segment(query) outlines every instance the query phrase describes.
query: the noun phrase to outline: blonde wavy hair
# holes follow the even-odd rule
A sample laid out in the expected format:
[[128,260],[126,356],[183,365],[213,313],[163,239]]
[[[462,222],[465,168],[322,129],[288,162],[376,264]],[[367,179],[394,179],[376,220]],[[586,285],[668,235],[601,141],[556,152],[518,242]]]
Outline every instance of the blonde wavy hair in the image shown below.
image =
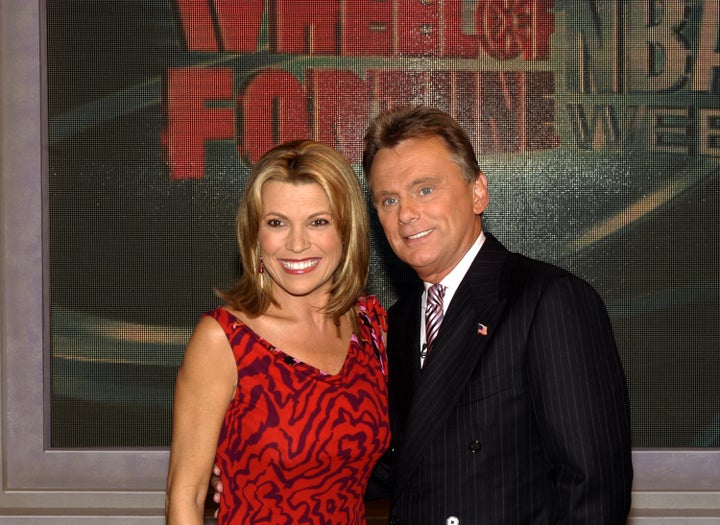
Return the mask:
[[265,273],[259,273],[259,252],[258,233],[263,210],[261,191],[264,184],[270,180],[296,185],[305,184],[318,184],[327,196],[343,247],[340,264],[334,273],[329,302],[325,308],[325,313],[336,321],[353,307],[357,299],[364,291],[368,276],[370,251],[367,207],[357,176],[346,159],[334,149],[322,143],[311,140],[298,140],[284,143],[268,151],[253,167],[236,218],[236,233],[243,272],[231,289],[216,292],[230,306],[255,317],[266,312],[270,304],[277,304],[273,296],[272,281]]

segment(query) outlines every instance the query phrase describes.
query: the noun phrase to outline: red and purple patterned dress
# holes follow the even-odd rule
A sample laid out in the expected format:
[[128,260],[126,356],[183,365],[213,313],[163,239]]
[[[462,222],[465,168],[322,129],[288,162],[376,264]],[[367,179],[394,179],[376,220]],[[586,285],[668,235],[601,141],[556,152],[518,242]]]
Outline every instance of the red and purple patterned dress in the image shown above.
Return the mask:
[[238,388],[226,414],[219,440],[216,460],[222,471],[223,492],[217,524],[365,524],[364,492],[373,467],[390,444],[387,398],[387,362],[382,333],[387,327],[386,313],[375,296],[363,296],[356,305],[359,334],[353,334],[345,362],[339,374],[330,375],[295,359],[270,344],[222,307],[205,314],[216,319],[225,331],[236,359],[238,374]]

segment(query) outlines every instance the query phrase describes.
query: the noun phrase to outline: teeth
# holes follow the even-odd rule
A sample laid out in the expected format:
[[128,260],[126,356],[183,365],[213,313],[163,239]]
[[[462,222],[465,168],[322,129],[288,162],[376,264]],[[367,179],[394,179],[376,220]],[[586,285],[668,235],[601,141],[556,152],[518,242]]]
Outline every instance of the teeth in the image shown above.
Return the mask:
[[408,236],[408,239],[412,239],[412,240],[421,238],[427,235],[433,231],[433,229],[429,229],[418,233],[413,235]]
[[304,270],[308,268],[312,267],[316,265],[318,261],[317,259],[311,259],[313,260],[308,260],[300,262],[281,261],[285,268],[295,271]]

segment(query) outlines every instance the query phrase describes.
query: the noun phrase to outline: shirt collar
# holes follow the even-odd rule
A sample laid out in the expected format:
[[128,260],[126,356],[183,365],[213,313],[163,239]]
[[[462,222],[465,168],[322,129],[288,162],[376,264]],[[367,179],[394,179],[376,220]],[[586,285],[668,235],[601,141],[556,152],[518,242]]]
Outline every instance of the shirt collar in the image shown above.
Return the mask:
[[[478,237],[460,261],[447,276],[441,280],[440,284],[446,287],[443,303],[443,309],[445,312],[454,294],[480,250],[486,238],[482,230]],[[424,282],[425,292],[423,299],[427,296],[427,289],[434,283]]]

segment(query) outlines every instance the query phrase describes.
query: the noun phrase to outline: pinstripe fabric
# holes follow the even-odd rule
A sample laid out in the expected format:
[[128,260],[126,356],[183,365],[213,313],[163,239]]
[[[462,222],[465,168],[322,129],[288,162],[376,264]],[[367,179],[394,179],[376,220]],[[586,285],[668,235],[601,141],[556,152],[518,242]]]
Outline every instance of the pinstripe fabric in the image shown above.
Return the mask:
[[[589,284],[555,267],[508,252],[490,235],[450,303],[431,353],[421,371],[417,360],[420,307],[420,294],[401,298],[391,309],[388,348],[390,363],[390,396],[394,454],[391,460],[393,499],[391,523],[419,525],[441,523],[477,524],[624,523],[629,510],[632,475],[627,388],[605,307]],[[478,328],[479,323],[488,328],[485,336]]]

